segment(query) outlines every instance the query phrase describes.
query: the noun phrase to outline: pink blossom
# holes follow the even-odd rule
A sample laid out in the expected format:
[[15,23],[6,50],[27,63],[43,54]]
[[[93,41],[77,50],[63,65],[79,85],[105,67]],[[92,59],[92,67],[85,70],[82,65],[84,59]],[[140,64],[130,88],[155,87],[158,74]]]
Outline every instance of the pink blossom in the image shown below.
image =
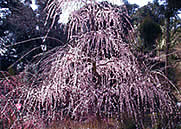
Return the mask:
[[16,104],[15,105],[18,111],[19,109],[20,111],[22,104],[18,103]]

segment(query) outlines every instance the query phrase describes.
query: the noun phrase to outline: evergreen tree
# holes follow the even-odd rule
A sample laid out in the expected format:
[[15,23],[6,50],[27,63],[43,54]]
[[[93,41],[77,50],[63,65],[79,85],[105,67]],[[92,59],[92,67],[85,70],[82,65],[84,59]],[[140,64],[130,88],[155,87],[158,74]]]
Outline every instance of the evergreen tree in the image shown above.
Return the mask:
[[[36,55],[43,52],[41,48],[43,48],[40,46],[45,46],[49,50],[57,46],[62,45],[63,45],[66,39],[66,35],[64,34],[59,26],[59,25],[53,27],[51,31],[48,36],[49,36],[45,42],[43,42],[43,38],[47,33],[49,27],[44,25],[46,17],[46,12],[42,10],[44,9],[46,5],[46,1],[42,1],[37,3],[38,8],[34,11],[31,7],[31,1],[26,1],[22,2],[14,0],[8,1],[3,0],[0,5],[2,10],[6,10],[1,14],[5,15],[1,20],[1,26],[0,24],[1,30],[0,34],[1,40],[1,59],[0,68],[1,70],[5,70],[14,69],[15,73],[24,69],[25,64],[28,64],[34,58],[32,57]],[[50,24],[50,22],[47,23]]]

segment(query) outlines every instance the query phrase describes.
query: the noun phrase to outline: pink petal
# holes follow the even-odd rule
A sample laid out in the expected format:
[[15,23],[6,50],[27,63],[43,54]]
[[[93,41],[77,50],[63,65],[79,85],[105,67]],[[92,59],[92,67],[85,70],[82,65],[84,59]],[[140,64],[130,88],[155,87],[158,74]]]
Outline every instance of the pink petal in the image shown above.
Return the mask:
[[15,105],[18,110],[22,109],[21,108],[22,104],[18,103],[16,104]]

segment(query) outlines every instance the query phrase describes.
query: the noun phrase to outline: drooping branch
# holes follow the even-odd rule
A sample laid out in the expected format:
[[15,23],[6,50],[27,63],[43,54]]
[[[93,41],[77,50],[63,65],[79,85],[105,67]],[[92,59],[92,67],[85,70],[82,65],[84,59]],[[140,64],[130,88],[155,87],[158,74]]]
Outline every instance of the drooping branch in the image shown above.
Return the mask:
[[[131,34],[132,34],[133,29],[131,24],[130,21],[129,17],[126,13],[124,8],[122,8],[115,6],[112,5],[107,2],[103,2],[101,3],[89,4],[81,8],[80,10],[76,11],[72,14],[70,22],[68,24],[68,29],[69,35],[68,37],[72,38],[72,37],[81,35],[82,34],[87,32],[104,30],[107,29],[113,29],[117,31],[117,34],[115,34],[116,38],[127,39],[127,37]],[[121,36],[123,37],[118,37]]]
[[[22,108],[19,110],[20,114],[16,118],[16,125],[19,126],[21,122],[25,123],[28,122],[28,128],[31,122],[35,122],[34,127],[37,123],[50,125],[52,121],[64,120],[67,117],[74,120],[84,121],[91,115],[100,117],[101,118],[115,118],[124,122],[125,118],[124,115],[129,116],[135,121],[137,128],[145,128],[144,123],[145,115],[151,114],[151,121],[152,127],[158,122],[164,127],[168,126],[164,124],[166,120],[171,128],[176,126],[172,124],[176,118],[177,108],[173,97],[170,93],[169,84],[165,79],[160,77],[158,74],[148,71],[141,66],[139,61],[131,50],[130,41],[129,39],[132,31],[132,27],[127,16],[123,10],[106,2],[100,3],[88,4],[72,14],[70,22],[68,24],[68,30],[70,42],[64,47],[55,48],[55,51],[49,53],[39,62],[34,65],[38,67],[38,72],[35,74],[36,78],[28,75],[28,79],[30,83],[26,83],[20,86],[20,94],[16,94],[16,97],[19,103],[22,104]],[[58,11],[54,12],[57,9],[61,8],[62,1],[56,1],[49,1],[48,7],[49,9],[49,17],[54,17]],[[1,112],[11,108],[10,107],[14,104],[3,101],[0,104],[2,105]],[[9,94],[6,99],[11,100],[14,96],[14,94]],[[1,117],[6,120],[6,116],[1,114]],[[23,72],[29,71],[28,69]]]

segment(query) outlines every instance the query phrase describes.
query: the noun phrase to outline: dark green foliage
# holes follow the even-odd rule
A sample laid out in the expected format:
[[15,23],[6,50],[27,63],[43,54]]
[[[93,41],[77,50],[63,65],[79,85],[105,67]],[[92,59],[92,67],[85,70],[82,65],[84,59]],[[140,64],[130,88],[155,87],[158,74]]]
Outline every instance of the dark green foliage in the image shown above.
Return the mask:
[[132,16],[135,12],[136,14],[136,10],[140,7],[136,4],[131,4],[126,0],[124,3],[127,9],[129,17],[130,16]]
[[181,10],[181,1],[177,0],[160,0],[166,2],[164,4],[166,5],[166,9],[165,13],[166,17],[172,17],[176,14],[178,10]]
[[160,25],[154,22],[150,17],[146,17],[141,25],[140,24],[140,29],[141,37],[144,41],[144,46],[143,46],[145,50],[151,51],[152,50],[156,47],[155,42],[156,39],[160,36],[161,36],[162,33]]
[[[47,26],[43,26],[46,18],[46,12],[44,11],[43,10],[46,4],[46,2],[42,0],[41,3],[39,0],[37,3],[39,6],[38,10],[34,11],[30,6],[31,2],[31,0],[27,0],[23,3],[19,0],[2,0],[0,3],[0,9],[8,9],[1,13],[6,16],[2,17],[4,18],[0,18],[0,49],[7,50],[2,54],[0,56],[0,70],[4,70],[8,71],[8,69],[13,68],[16,72],[22,71],[23,68],[24,70],[24,66],[32,61],[34,56],[43,52],[41,48],[42,44],[46,46],[48,50],[64,44],[63,42],[66,40],[66,36],[62,31],[59,24],[57,24],[57,18],[55,22],[56,24],[48,34],[49,38],[44,42],[43,43],[43,38],[47,33],[48,30],[51,23],[51,21],[48,21]],[[14,53],[10,52],[14,49]]]

